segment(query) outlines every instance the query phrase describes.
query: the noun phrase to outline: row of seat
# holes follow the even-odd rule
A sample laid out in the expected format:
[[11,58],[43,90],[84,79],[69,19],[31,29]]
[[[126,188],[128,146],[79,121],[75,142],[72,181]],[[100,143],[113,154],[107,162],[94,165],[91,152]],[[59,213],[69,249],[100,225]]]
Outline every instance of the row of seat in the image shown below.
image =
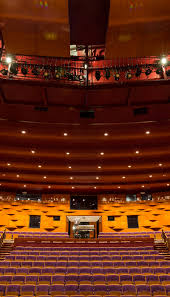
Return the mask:
[[34,296],[36,293],[36,296],[43,295],[49,295],[54,296],[67,294],[68,295],[74,295],[78,294],[87,295],[91,295],[96,294],[101,296],[109,294],[112,295],[121,296],[119,295],[128,296],[130,295],[135,296],[138,294],[140,296],[148,295],[151,296],[170,296],[170,285],[140,285],[118,285],[120,284],[114,285],[85,285],[87,284],[81,285],[69,284],[64,286],[59,284],[53,285],[34,285],[30,284],[22,285],[8,284],[10,285],[0,285],[0,296],[7,295],[16,295],[14,296],[23,295],[27,295]]
[[[152,251],[154,250],[153,246],[147,245],[148,246],[143,246],[142,242],[141,245],[142,246],[130,246],[132,247],[124,246],[114,246],[114,248],[112,244],[110,247],[108,243],[107,246],[108,247],[95,247],[97,246],[91,247],[86,247],[79,245],[79,247],[74,247],[70,246],[70,247],[63,246],[57,247],[59,246],[51,247],[40,247],[34,246],[34,250],[37,251],[60,251],[64,252],[71,251],[69,252],[76,251],[82,252],[87,251],[93,251],[97,252],[102,251],[109,251],[107,252],[114,251],[141,251],[145,250],[148,251]],[[33,247],[23,246],[17,246],[15,249],[15,251],[32,251],[33,249]]]
[[0,278],[0,284],[10,284],[8,283],[23,284],[27,283],[36,284],[69,284],[67,283],[76,284],[123,284],[169,284],[170,286],[170,275],[165,274],[163,275],[156,275],[152,274],[148,275],[144,275],[140,274],[136,275],[123,274],[119,275],[114,274],[112,275],[104,275],[100,274],[92,275],[79,275],[71,274],[69,275],[26,275],[28,276],[20,275],[1,275]]
[[50,255],[47,256],[43,255],[36,256],[34,255],[8,255],[6,258],[6,260],[10,260],[14,261],[16,260],[27,261],[31,260],[32,261],[57,261],[57,262],[61,261],[65,261],[67,262],[72,261],[76,261],[78,266],[79,266],[79,262],[84,261],[90,262],[93,261],[102,261],[100,262],[107,261],[141,261],[145,260],[149,261],[158,260],[164,260],[164,256],[162,255],[121,255],[117,255],[109,256],[103,255],[97,256],[93,255],[89,256],[59,256],[59,257],[50,254]]
[[88,275],[101,274],[105,275],[114,274],[154,274],[158,275],[165,274],[170,274],[170,266],[166,268],[159,267],[153,268],[154,267],[136,268],[118,268],[114,269],[110,268],[102,269],[98,268],[90,268],[92,269],[84,268],[77,269],[75,268],[69,268],[65,269],[64,267],[60,268],[61,267],[55,268],[49,267],[43,268],[31,267],[33,268],[23,267],[24,266],[16,268],[15,267],[1,268],[0,269],[0,275],[15,275],[13,274],[22,275],[32,274],[35,275],[47,274],[53,275],[51,274],[66,275],[70,274],[79,275]]
[[[50,251],[50,255],[60,256],[70,256],[70,257],[74,256],[78,257],[85,256],[90,256],[88,257],[95,256],[104,256],[123,255],[157,255],[159,254],[158,251],[154,250],[150,251],[145,250],[141,251],[130,251],[126,250],[128,251],[86,251],[80,252],[76,251],[68,252]],[[35,251],[17,251],[15,250],[11,252],[11,255],[49,255],[49,251],[39,251],[41,252]]]

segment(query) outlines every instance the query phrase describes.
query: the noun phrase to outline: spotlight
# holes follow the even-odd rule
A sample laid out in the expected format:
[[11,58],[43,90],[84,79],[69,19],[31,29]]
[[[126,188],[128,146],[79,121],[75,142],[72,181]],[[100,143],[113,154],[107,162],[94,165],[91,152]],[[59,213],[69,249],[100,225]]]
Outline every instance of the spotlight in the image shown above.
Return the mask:
[[114,76],[115,76],[115,80],[118,81],[119,81],[120,77],[120,76],[119,72],[116,72]]
[[137,67],[135,75],[136,77],[140,77],[140,76],[142,72],[142,70],[138,67]]
[[32,74],[36,76],[38,76],[40,73],[39,69],[35,66],[34,67],[32,70]]
[[152,70],[149,68],[147,68],[145,72],[145,75],[148,76],[152,73]]
[[162,67],[161,66],[156,69],[156,74],[158,75],[162,75],[163,73]]
[[130,80],[132,77],[132,73],[129,71],[127,71],[125,76],[127,80],[128,78]]
[[98,69],[95,73],[95,77],[97,81],[99,81],[101,77],[101,74],[99,70]]
[[160,63],[161,61],[162,66],[163,65],[167,64],[167,60],[166,57],[162,57]]
[[17,75],[18,73],[18,67],[17,63],[13,63],[12,65],[11,63],[10,71],[12,74]]
[[4,70],[3,68],[0,72],[3,74],[1,75],[7,75],[8,74],[8,70],[4,68]]
[[12,62],[12,58],[8,56],[7,58],[6,56],[6,63],[10,64]]
[[22,66],[21,69],[21,71],[23,75],[27,75],[28,73],[28,68],[26,66]]
[[107,69],[106,70],[105,76],[107,80],[110,78],[110,71],[111,70]]

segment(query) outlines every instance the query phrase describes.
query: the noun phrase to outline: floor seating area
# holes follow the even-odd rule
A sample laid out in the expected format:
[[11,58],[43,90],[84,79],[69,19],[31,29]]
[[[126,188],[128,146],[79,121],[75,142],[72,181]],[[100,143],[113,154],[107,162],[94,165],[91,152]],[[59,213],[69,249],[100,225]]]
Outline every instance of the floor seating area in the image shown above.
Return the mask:
[[14,250],[6,257],[5,261],[0,261],[0,296],[93,296],[146,296],[170,296],[170,261],[165,261],[163,256],[158,253],[153,246],[146,246],[130,247],[116,247],[113,245],[98,246],[93,244],[92,246],[81,246],[77,247],[69,246],[36,247],[28,246],[16,246]]

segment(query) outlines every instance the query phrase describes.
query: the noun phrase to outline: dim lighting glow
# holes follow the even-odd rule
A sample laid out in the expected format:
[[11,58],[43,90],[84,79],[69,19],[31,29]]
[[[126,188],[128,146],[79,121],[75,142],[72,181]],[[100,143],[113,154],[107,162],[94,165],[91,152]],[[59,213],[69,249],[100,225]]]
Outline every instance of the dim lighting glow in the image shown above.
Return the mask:
[[161,60],[161,64],[163,65],[167,64],[167,60],[166,57],[162,57]]
[[12,61],[12,58],[8,56],[7,58],[6,56],[6,61],[9,65]]

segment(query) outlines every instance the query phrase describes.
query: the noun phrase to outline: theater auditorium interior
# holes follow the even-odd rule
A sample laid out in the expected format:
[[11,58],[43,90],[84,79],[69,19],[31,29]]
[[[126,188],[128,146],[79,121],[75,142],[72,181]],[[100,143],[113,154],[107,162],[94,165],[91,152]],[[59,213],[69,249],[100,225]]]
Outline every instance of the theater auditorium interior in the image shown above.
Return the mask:
[[134,296],[157,297],[170,296],[170,34],[170,0],[0,0],[0,296],[21,297],[56,297],[130,297]]

